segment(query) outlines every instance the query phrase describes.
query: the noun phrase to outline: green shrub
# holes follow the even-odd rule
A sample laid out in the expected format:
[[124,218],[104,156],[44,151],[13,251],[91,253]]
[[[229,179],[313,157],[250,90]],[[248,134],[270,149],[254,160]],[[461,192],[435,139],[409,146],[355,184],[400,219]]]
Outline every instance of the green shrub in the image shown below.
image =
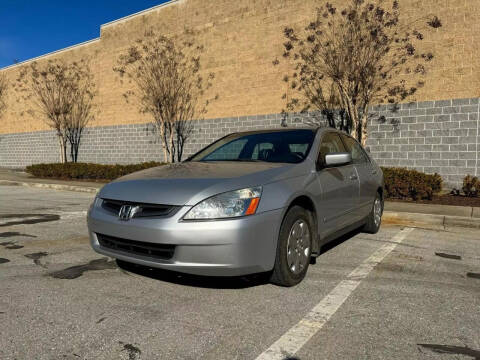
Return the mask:
[[155,162],[145,162],[145,163],[126,165],[105,165],[89,163],[62,163],[40,164],[31,165],[26,168],[26,172],[41,178],[53,178],[69,180],[113,180],[119,177],[138,171],[154,167],[163,165],[163,163]]
[[385,192],[386,198],[411,199],[415,200],[422,199],[426,199],[431,200],[434,194],[439,193],[442,189],[442,178],[437,174],[429,175],[415,170],[411,170],[403,168],[385,168],[384,166],[383,170],[385,182]]
[[479,195],[480,191],[480,181],[476,176],[472,176],[468,175],[464,178],[463,182],[463,186],[462,189],[464,193],[467,197],[476,197]]

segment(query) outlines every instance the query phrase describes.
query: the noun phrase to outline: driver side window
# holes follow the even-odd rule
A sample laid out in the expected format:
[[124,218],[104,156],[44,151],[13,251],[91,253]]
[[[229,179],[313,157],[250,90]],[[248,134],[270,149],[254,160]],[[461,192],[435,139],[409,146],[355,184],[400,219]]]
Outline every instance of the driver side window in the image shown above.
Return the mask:
[[320,168],[325,167],[325,156],[331,153],[337,153],[346,151],[344,146],[338,134],[336,133],[331,132],[324,134],[321,143],[319,151],[318,159],[317,160],[317,164]]
[[358,143],[352,138],[348,136],[344,135],[342,135],[342,139],[343,139],[347,148],[347,151],[351,153],[352,158],[352,162],[355,164],[363,164],[368,162],[368,159],[364,151]]

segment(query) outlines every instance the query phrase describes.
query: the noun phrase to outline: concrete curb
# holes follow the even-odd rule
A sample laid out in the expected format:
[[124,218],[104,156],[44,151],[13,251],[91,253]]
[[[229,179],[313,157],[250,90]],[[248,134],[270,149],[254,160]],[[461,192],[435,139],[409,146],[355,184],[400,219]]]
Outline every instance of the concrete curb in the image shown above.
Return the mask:
[[446,230],[451,227],[459,227],[475,229],[480,229],[480,218],[453,216],[430,214],[415,213],[401,212],[385,211],[383,215],[382,221],[384,224],[399,225],[422,228],[442,230]]
[[100,190],[92,187],[87,187],[68,185],[61,184],[39,183],[27,182],[23,182],[4,180],[0,180],[0,185],[21,186],[49,189],[65,191],[73,191],[78,192],[91,193],[95,194]]

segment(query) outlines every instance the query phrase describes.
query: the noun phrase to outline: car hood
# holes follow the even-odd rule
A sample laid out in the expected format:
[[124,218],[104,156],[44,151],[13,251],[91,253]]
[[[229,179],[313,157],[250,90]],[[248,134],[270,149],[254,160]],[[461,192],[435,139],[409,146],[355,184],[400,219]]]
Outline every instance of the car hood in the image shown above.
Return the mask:
[[305,163],[295,164],[256,162],[222,162],[188,162],[173,164],[152,168],[131,174],[118,179],[104,186],[98,195],[102,198],[135,202],[174,205],[193,205],[206,198],[224,192],[263,184],[301,175],[306,169]]

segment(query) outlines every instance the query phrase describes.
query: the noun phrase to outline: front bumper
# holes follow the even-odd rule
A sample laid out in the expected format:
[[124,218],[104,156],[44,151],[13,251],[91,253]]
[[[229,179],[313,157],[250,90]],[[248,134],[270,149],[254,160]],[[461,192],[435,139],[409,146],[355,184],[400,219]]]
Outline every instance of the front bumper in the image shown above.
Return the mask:
[[[122,221],[112,214],[105,211],[100,207],[94,207],[88,214],[88,226],[92,248],[99,253],[125,261],[155,268],[159,268],[200,275],[215,276],[235,276],[268,271],[272,269],[274,265],[279,227],[281,223],[282,209],[265,212],[251,216],[235,219],[211,221],[180,221],[191,207],[184,207],[170,218],[134,218],[129,221]],[[113,237],[156,244],[175,245],[173,256],[169,259],[161,259],[109,248],[100,245],[97,233]]]

